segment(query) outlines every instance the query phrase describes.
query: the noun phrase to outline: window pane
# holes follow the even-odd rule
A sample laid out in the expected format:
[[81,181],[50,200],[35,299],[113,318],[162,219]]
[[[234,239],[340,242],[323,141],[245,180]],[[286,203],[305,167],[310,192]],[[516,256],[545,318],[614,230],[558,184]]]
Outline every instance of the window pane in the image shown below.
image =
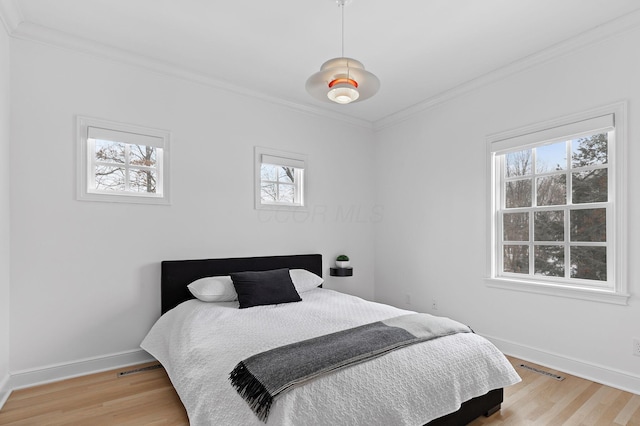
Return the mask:
[[581,138],[571,141],[572,151],[572,167],[582,167],[592,165],[598,165],[607,164],[608,160],[608,133],[601,133],[585,138]]
[[595,170],[572,173],[572,199],[573,203],[608,202],[608,173],[607,169],[597,169]]
[[291,167],[279,167],[278,170],[279,173],[278,177],[278,181],[282,182],[293,183],[295,178],[295,169]]
[[125,163],[125,144],[117,142],[108,141],[104,140],[95,140],[96,158],[99,161],[104,162]]
[[564,211],[542,211],[534,213],[534,237],[535,241],[564,241]]
[[558,205],[562,205],[566,204],[566,177],[565,173],[560,175],[553,175],[540,178],[537,179],[537,194],[536,192],[538,206]]
[[505,213],[503,216],[503,224],[504,230],[503,237],[505,241],[529,241],[529,213]]
[[267,164],[261,164],[261,180],[264,181],[277,181],[278,171],[277,172],[278,166]]
[[567,163],[566,142],[562,142],[543,146],[536,148],[536,173],[544,173],[556,170],[565,170],[567,167]]
[[531,191],[532,179],[520,179],[522,180],[511,181],[506,183],[506,191],[505,202],[506,208],[529,207],[531,206]]
[[261,183],[261,200],[264,202],[273,202],[277,201],[277,189],[276,191],[277,184],[273,183]]
[[154,147],[139,145],[130,145],[130,161],[131,165],[154,167],[156,166],[156,148]]
[[504,245],[503,252],[503,268],[504,272],[520,273],[525,274],[529,274],[529,247],[526,245]]
[[505,154],[505,177],[512,177],[529,175],[531,174],[532,152],[530,149],[517,152]]
[[601,208],[599,209],[593,209],[571,210],[570,214],[571,230],[571,241],[590,242],[606,242],[606,209]]
[[279,187],[278,201],[286,203],[295,203],[294,193],[295,195],[295,189],[294,185],[280,184]]
[[97,165],[95,173],[95,189],[99,190],[118,191],[125,191],[125,169],[123,168]]
[[607,277],[606,258],[606,247],[571,246],[570,250],[571,254],[571,277],[592,280],[606,281]]
[[157,172],[154,170],[150,170],[130,169],[129,186],[129,190],[133,192],[146,193],[156,193],[156,188]]
[[558,246],[553,245],[549,246],[535,246],[535,274],[538,275],[560,277],[564,277],[565,274],[564,269],[564,246]]

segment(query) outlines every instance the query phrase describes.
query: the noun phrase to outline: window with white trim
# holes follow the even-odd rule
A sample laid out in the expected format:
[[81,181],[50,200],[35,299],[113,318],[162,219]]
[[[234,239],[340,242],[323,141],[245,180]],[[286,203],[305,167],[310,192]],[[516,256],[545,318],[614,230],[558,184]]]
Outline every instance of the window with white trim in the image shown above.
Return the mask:
[[78,117],[78,198],[82,200],[161,204],[169,204],[168,165],[169,132],[86,117]]
[[490,137],[488,143],[491,178],[491,239],[489,284],[500,287],[626,304],[626,240],[624,236],[625,212],[623,190],[625,183],[623,156],[624,147],[623,116],[625,108],[622,104],[515,131]]
[[259,147],[255,147],[255,205],[257,209],[264,208],[303,208],[305,204],[304,177],[306,166],[306,155],[281,151]]

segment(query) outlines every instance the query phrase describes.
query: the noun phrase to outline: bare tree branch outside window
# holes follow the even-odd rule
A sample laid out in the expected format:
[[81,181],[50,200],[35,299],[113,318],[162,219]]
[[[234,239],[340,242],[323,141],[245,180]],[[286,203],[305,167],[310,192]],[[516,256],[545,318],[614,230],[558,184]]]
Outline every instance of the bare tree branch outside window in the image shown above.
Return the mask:
[[298,185],[295,175],[295,168],[291,167],[267,164],[262,164],[260,169],[261,177],[261,200],[265,202],[293,204],[296,202],[296,185]]
[[157,177],[157,148],[150,146],[137,145],[111,141],[95,140],[95,150],[96,165],[94,175],[96,190],[137,192],[148,193],[156,193]]
[[[578,278],[603,281],[607,279],[606,247],[588,244],[606,242],[606,211],[605,207],[593,208],[572,208],[571,205],[608,202],[608,142],[606,132],[578,139],[510,153],[504,155],[504,176],[506,180],[504,188],[505,210],[502,214],[503,272],[541,275],[545,276]],[[570,271],[565,271],[565,247],[568,247]],[[565,210],[571,226],[565,229]],[[530,265],[530,250],[533,250],[534,265]],[[509,209],[528,209],[523,212],[509,212]],[[567,161],[566,148],[570,148],[571,158]],[[548,210],[549,206],[559,206],[560,210]],[[529,235],[529,224],[533,225],[533,234]],[[571,186],[571,194],[567,194],[569,179]],[[555,148],[556,158],[551,154]],[[538,211],[537,207],[548,207]]]

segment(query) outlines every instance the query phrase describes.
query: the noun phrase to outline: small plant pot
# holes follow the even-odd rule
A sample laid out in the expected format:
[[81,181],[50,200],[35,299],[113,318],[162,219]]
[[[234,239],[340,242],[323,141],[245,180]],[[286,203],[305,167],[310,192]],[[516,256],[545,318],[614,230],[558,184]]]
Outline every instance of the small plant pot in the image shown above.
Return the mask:
[[350,261],[340,261],[336,260],[335,263],[337,268],[348,268],[350,265]]

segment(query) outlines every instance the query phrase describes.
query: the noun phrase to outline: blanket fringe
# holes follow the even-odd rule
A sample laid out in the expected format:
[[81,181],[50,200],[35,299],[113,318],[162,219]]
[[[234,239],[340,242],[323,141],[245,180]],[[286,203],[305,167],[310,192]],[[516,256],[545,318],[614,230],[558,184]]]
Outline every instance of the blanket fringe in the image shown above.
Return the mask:
[[265,387],[249,370],[243,362],[239,362],[230,374],[229,379],[232,385],[249,405],[259,419],[266,423],[273,401],[273,397]]

